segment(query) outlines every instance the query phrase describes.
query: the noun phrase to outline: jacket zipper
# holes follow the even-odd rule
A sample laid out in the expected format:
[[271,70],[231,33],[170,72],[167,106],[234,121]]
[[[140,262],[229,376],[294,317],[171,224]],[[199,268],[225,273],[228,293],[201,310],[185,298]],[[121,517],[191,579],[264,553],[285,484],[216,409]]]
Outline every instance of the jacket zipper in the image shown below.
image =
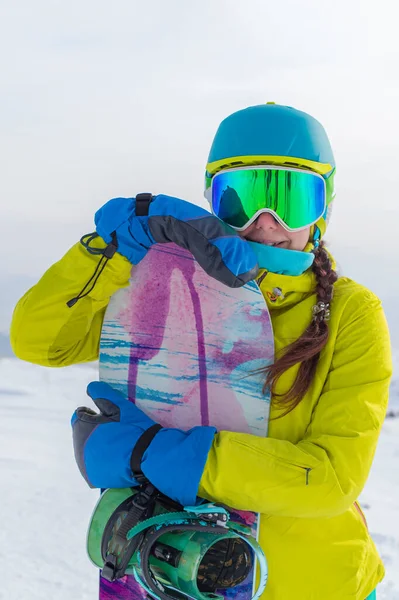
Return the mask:
[[[306,485],[309,485],[309,474],[313,469],[314,468],[305,467],[301,465],[294,464],[288,461],[283,458],[277,457],[268,453],[264,453],[266,454],[278,462],[296,470],[305,471],[306,471]],[[240,441],[239,440],[238,444],[246,448],[252,449],[247,443]]]
[[306,485],[310,484],[309,483],[309,472],[313,469],[309,468],[305,468],[306,472]]
[[354,505],[357,511],[361,517],[364,524],[368,531],[368,525],[364,514],[360,507],[360,506],[356,500],[354,503]]

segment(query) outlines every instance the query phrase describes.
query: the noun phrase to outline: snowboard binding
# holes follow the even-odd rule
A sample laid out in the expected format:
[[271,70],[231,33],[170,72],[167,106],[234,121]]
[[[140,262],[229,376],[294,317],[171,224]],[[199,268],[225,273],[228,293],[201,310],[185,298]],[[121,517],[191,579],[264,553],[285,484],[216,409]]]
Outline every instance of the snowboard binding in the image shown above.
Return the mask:
[[260,582],[252,600],[257,600],[264,591],[267,580],[267,565],[265,556],[257,541],[249,533],[247,527],[229,521],[229,512],[223,507],[210,504],[184,508],[163,495],[149,483],[139,488],[111,489],[104,492],[93,513],[88,532],[87,549],[91,561],[102,570],[102,576],[111,582],[132,573],[140,586],[144,588],[150,597],[159,600],[224,600],[216,591],[234,587],[245,580],[253,567],[255,555],[260,567]]

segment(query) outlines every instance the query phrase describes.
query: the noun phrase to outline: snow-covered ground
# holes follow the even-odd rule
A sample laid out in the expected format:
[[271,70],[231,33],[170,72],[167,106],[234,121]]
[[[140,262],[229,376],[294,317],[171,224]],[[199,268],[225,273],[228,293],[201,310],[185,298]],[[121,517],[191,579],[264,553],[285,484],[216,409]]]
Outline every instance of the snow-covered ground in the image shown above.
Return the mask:
[[[98,376],[93,366],[72,367],[58,370],[41,368],[13,359],[0,359],[0,490],[2,523],[0,529],[0,569],[1,575],[0,600],[94,600],[97,596],[97,572],[86,557],[85,548],[86,527],[99,492],[87,488],[75,465],[71,441],[70,418],[73,411],[78,405],[86,404],[85,385]],[[378,600],[399,600],[399,418],[386,419],[370,477],[361,498],[372,535],[385,562],[387,574],[378,591]],[[395,393],[391,400],[391,410],[399,413],[399,399]]]

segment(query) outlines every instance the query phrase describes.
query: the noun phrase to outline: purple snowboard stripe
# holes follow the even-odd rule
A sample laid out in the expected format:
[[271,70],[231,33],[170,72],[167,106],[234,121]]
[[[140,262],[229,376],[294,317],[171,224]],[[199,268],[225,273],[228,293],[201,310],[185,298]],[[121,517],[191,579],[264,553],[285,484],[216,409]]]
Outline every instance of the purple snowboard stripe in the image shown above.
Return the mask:
[[[209,416],[209,408],[207,382],[206,351],[205,346],[205,338],[203,330],[203,322],[200,299],[193,283],[192,277],[195,271],[194,263],[191,257],[185,265],[186,269],[180,269],[186,281],[189,289],[194,312],[198,344],[198,364],[199,374],[200,404],[201,424],[208,426],[210,421]],[[161,318],[156,323],[156,328],[153,328],[154,342],[155,347],[152,350],[146,349],[144,353],[137,348],[132,348],[129,359],[129,364],[127,388],[128,397],[134,404],[136,399],[136,395],[139,360],[149,360],[155,356],[159,351],[157,347],[161,345],[162,333],[164,331],[169,310],[168,304],[156,315]],[[169,269],[167,270],[168,280],[167,288],[170,294],[171,273],[172,275],[171,263],[168,263]],[[149,310],[148,303],[141,307],[141,311]],[[169,248],[168,250],[163,254],[172,254]]]
[[[164,294],[165,302],[161,302],[155,315],[151,303],[148,303],[148,297],[152,298],[158,285],[158,281],[156,277],[147,280],[145,284],[146,293],[135,308],[145,318],[149,326],[147,331],[151,333],[153,348],[142,348],[139,343],[137,347],[132,347],[130,354],[127,382],[127,390],[129,399],[134,403],[136,399],[137,380],[140,360],[148,361],[155,357],[158,353],[163,341],[166,323],[169,312],[170,292],[172,273],[176,266],[174,256],[181,260],[182,254],[176,251],[176,247],[172,245],[159,247],[155,246],[152,251],[147,257],[147,269],[156,271],[156,265],[162,265],[162,276],[166,284]],[[193,257],[189,253],[184,263],[184,268],[180,270],[191,289],[195,288],[191,282],[195,272],[195,263]],[[208,409],[206,401],[206,415],[209,423]],[[200,322],[202,327],[203,320],[201,315]],[[197,299],[199,295],[195,292]],[[204,348],[204,337],[202,345]]]
[[99,596],[100,600],[144,600],[146,597],[146,593],[136,581],[133,575],[125,576],[123,579],[110,582],[100,576],[100,594]]
[[205,426],[209,426],[209,412],[208,397],[207,374],[206,360],[205,341],[201,305],[198,293],[195,288],[191,279],[188,283],[194,311],[195,321],[197,333],[198,353],[199,382],[200,394],[200,403],[201,425]]

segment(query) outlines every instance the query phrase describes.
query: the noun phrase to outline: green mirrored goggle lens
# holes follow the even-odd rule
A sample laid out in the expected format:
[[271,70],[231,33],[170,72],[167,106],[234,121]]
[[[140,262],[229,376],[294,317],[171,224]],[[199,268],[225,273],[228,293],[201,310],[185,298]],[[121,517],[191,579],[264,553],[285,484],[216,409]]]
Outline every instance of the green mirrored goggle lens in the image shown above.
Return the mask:
[[251,169],[239,169],[217,173],[212,180],[212,209],[215,215],[233,227],[240,229],[244,228],[257,212],[264,210],[270,210],[291,230],[301,229],[316,222],[324,213],[326,206],[326,188],[324,178],[316,173],[302,171],[271,168],[255,168]]

